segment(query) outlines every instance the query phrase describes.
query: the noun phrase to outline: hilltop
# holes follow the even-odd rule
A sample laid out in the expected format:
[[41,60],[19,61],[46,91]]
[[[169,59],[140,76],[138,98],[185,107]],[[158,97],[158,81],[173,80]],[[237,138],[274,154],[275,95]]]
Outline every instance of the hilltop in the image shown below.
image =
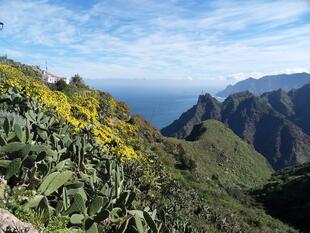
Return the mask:
[[178,166],[182,169],[186,170],[186,168],[191,169],[190,161],[194,161],[195,172],[198,177],[202,177],[206,180],[215,178],[223,186],[227,188],[237,187],[248,188],[255,187],[261,185],[270,177],[273,170],[265,158],[260,154],[255,151],[253,147],[246,143],[222,123],[215,120],[208,120],[196,125],[195,126],[190,135],[185,140],[177,140],[170,138],[166,139],[167,141],[175,145],[179,153],[175,157]]
[[306,84],[310,82],[310,74],[306,73],[297,73],[293,74],[289,74],[271,75],[262,77],[258,79],[251,78],[235,83],[237,84],[227,86],[224,90],[221,91],[216,94],[217,96],[225,98],[232,94],[245,91],[249,91],[255,95],[260,95],[264,93],[279,89],[284,89],[282,90],[288,91],[295,88],[299,88]]

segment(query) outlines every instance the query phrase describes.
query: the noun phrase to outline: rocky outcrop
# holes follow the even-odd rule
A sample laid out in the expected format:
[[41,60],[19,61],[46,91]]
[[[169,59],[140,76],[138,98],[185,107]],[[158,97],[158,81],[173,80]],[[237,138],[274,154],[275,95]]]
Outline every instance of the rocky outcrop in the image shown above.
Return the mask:
[[0,209],[0,233],[38,233],[41,231],[36,230],[31,224],[27,223],[25,223],[21,221],[8,211],[3,209]]

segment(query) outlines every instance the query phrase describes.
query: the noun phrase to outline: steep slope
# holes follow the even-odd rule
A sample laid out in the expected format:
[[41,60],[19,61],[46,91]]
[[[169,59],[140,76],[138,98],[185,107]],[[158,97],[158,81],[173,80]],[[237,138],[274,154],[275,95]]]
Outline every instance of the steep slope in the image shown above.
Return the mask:
[[281,170],[274,174],[268,183],[262,188],[253,192],[253,194],[259,202],[261,202],[270,214],[294,226],[304,232],[310,232],[310,198],[309,194],[310,190],[310,163],[291,167]]
[[293,103],[291,98],[287,92],[281,89],[279,89],[279,90],[271,92],[264,93],[261,98],[265,98],[268,103],[277,111],[282,114],[288,117],[293,115],[295,114],[294,109],[294,103]]
[[[299,127],[290,121],[290,115],[294,114],[295,108],[294,101],[290,99],[288,95],[281,91],[266,94],[261,97],[255,96],[249,92],[236,93],[230,96],[221,104],[217,105],[216,112],[220,106],[221,114],[214,119],[219,119],[232,129],[238,136],[254,146],[257,151],[264,155],[275,169],[282,168],[293,164],[306,162],[310,160],[309,151],[310,153],[310,137]],[[184,129],[192,129],[194,124],[197,124],[203,121],[202,117],[203,113],[200,113],[190,119],[192,120],[186,123],[186,119],[183,114],[178,120],[173,123],[174,127],[168,126],[161,131],[166,136],[175,136],[179,138],[186,138],[190,133],[184,134]],[[191,109],[198,109],[213,108],[210,105],[206,106],[204,102],[199,102]],[[208,95],[207,99],[215,99]],[[212,109],[208,109],[208,112],[212,112]],[[286,113],[288,116],[283,115]]]
[[234,186],[239,186],[248,188],[262,184],[269,178],[272,172],[272,169],[266,159],[260,154],[255,151],[253,147],[246,143],[222,123],[215,120],[208,120],[196,125],[195,125],[191,133],[184,142],[181,142],[186,154],[190,156],[196,162],[197,166],[196,170],[200,177],[217,177],[222,184],[225,184],[225,187]]
[[310,84],[308,84],[298,89],[294,89],[289,92],[284,91],[280,90],[275,91],[266,93],[262,95],[274,109],[284,115],[288,119],[300,127],[306,134],[310,135]]
[[218,92],[216,95],[220,97],[226,97],[230,95],[238,92],[249,91],[256,95],[264,94],[263,93],[279,89],[288,90],[295,88],[298,88],[310,82],[310,74],[306,73],[297,73],[295,74],[287,74],[275,75],[265,76],[259,79],[249,78],[245,80],[239,82],[234,85],[230,85],[226,87],[223,91]]
[[[273,167],[276,169],[282,168],[297,163],[301,163],[309,161],[310,139],[301,129],[286,119],[272,108],[268,104],[264,99],[252,95],[252,96],[247,93],[240,98],[240,94],[236,94],[232,95],[225,100],[222,107],[222,121],[228,125],[236,134],[254,146],[256,150],[265,156]],[[234,103],[234,110],[232,111],[231,103]]]
[[303,131],[309,135],[310,135],[310,84],[308,84],[304,86],[303,87],[296,90],[292,90],[289,94],[294,105],[294,115],[290,117],[293,122],[303,129]]

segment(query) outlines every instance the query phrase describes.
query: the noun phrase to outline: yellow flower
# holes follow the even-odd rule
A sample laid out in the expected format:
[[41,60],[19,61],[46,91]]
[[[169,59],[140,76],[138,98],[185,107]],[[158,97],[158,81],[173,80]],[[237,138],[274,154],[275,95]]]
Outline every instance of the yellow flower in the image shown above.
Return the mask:
[[[124,159],[133,159],[140,158],[141,154],[137,153],[129,144],[133,142],[132,138],[136,138],[137,129],[136,127],[123,121],[113,122],[109,119],[106,119],[104,125],[99,119],[98,109],[100,105],[99,100],[100,94],[93,90],[87,90],[87,91],[75,94],[70,98],[61,92],[53,91],[47,87],[41,79],[31,77],[24,75],[19,69],[6,65],[0,65],[0,77],[2,77],[0,81],[0,95],[10,88],[15,88],[19,91],[24,92],[29,97],[36,99],[42,107],[54,111],[56,115],[59,119],[65,119],[67,123],[71,125],[75,131],[77,131],[85,127],[92,126],[92,132],[98,143],[105,145],[106,150],[113,155],[120,156]],[[111,97],[108,104],[114,112],[118,103]],[[115,142],[113,146],[111,144],[113,140]]]

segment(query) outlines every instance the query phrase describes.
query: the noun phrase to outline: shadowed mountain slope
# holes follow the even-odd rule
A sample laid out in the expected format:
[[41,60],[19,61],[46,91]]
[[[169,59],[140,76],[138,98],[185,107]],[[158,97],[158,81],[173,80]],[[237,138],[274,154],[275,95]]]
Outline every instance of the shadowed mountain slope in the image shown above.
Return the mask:
[[269,213],[273,216],[282,220],[298,228],[303,232],[310,232],[310,198],[309,194],[310,190],[310,162],[305,164],[291,167],[279,171],[274,174],[268,183],[265,184],[263,188],[255,191],[253,193],[257,200],[263,204],[267,211]]
[[296,124],[303,129],[303,131],[309,135],[310,135],[310,84],[307,84],[301,88],[288,92],[291,97],[292,101],[294,105],[294,111],[295,113],[291,118],[295,123]]

